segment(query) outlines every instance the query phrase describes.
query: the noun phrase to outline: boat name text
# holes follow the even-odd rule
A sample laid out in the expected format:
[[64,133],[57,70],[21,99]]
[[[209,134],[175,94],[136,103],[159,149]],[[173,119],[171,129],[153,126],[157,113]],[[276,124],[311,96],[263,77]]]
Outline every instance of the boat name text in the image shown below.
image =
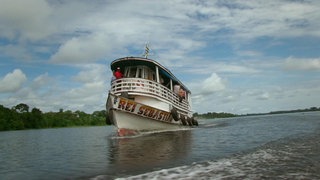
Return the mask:
[[127,111],[138,115],[150,118],[157,120],[165,121],[169,121],[170,117],[170,113],[153,108],[149,106],[144,106],[146,105],[139,104],[131,100],[125,99],[120,97],[119,100],[118,106],[117,107],[118,109]]

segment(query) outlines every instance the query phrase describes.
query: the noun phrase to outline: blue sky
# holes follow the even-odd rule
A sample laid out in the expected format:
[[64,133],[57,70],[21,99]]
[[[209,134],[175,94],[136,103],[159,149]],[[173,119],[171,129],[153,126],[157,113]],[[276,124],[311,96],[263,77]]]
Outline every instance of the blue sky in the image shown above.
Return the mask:
[[240,114],[265,112],[314,107],[320,107],[320,1],[314,0],[240,0],[176,1],[156,0],[152,1],[142,0],[126,0],[122,1],[104,0],[60,0],[1,0],[0,13],[0,104],[9,107],[22,103],[28,104],[30,108],[37,107],[43,111],[78,110],[90,113],[104,108],[111,77],[109,65],[112,60],[126,56],[141,56],[146,42],[150,43],[152,54],[150,58],[157,60],[169,69],[188,86],[192,93],[192,103],[194,112],[202,113],[211,112],[227,112]]

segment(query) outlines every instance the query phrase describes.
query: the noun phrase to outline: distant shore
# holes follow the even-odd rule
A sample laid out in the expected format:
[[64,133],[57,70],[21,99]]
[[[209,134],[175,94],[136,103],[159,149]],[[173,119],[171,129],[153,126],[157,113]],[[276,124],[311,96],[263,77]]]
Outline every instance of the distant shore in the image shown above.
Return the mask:
[[262,115],[279,114],[291,113],[304,112],[320,111],[320,106],[319,108],[315,107],[310,107],[312,108],[300,109],[294,110],[290,110],[274,111],[266,113],[259,113],[241,114],[241,115],[229,113],[221,112],[223,113],[210,112],[203,114],[194,113],[194,117],[204,119],[224,118],[234,117],[245,116],[251,116]]

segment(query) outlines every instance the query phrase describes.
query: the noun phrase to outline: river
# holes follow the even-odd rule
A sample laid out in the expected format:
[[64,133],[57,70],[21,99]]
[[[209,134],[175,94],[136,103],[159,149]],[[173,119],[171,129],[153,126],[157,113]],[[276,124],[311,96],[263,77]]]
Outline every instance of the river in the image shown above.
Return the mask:
[[0,179],[4,180],[9,179],[89,179],[97,180],[110,179],[320,179],[320,112],[309,112],[307,113],[298,113],[241,117],[221,119],[200,120],[199,128],[170,132],[158,132],[142,134],[134,137],[117,137],[114,126],[46,129],[0,132]]

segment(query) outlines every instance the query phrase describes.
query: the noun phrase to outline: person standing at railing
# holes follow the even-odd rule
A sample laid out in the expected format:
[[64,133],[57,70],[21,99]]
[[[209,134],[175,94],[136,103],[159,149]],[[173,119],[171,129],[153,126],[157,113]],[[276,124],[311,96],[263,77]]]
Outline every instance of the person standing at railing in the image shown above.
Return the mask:
[[114,75],[116,78],[117,79],[123,78],[123,75],[120,69],[120,67],[117,67],[117,69],[115,73],[114,74]]
[[[114,73],[114,76],[116,80],[119,79],[123,78],[123,75],[120,69],[120,67],[117,67],[117,69]],[[121,84],[118,84],[122,81],[121,80],[119,81],[115,81],[118,83],[116,91],[117,90],[118,91],[122,89],[118,87],[121,87]]]

